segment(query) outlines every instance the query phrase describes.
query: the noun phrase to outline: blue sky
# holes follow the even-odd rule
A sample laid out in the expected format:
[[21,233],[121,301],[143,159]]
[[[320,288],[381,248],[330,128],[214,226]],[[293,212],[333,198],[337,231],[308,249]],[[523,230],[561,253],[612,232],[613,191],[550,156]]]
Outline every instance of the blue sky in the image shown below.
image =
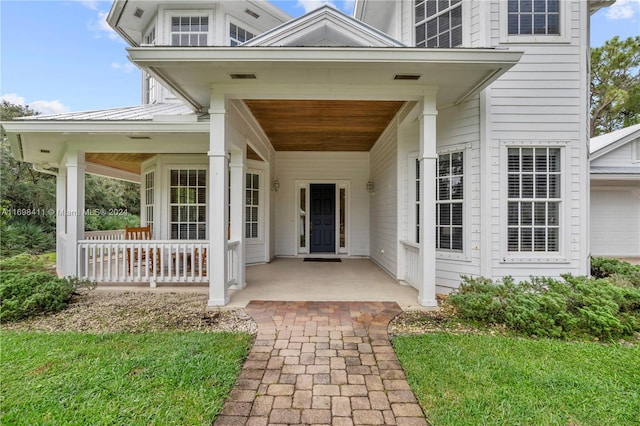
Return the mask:
[[[112,1],[88,0],[52,0],[46,1],[0,0],[0,96],[13,103],[25,104],[42,113],[56,113],[70,111],[79,111],[135,105],[140,103],[141,76],[139,70],[127,61],[125,49],[126,45],[104,22]],[[617,0],[616,4],[592,16],[591,46],[599,46],[615,35],[625,38],[640,34],[640,0]],[[275,4],[293,16],[298,16],[327,2],[322,0],[273,0]],[[353,0],[333,0],[333,5],[351,15],[353,7]]]

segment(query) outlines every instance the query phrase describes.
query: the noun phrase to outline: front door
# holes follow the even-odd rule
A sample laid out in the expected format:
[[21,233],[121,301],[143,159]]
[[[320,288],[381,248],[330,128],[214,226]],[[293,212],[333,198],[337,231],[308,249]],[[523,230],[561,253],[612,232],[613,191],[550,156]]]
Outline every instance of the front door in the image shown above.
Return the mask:
[[335,253],[335,184],[310,184],[310,205],[311,215],[310,219],[311,233],[311,240],[310,249],[311,253]]

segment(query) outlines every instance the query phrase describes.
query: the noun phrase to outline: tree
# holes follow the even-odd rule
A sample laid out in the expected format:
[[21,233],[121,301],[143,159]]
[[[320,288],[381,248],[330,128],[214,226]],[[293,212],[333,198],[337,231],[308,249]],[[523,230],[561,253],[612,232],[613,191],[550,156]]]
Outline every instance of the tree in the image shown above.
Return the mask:
[[590,133],[591,137],[606,133],[640,123],[640,36],[630,37],[625,40],[620,40],[617,36],[607,41],[603,46],[591,49],[591,87],[590,99],[591,103],[590,118]]

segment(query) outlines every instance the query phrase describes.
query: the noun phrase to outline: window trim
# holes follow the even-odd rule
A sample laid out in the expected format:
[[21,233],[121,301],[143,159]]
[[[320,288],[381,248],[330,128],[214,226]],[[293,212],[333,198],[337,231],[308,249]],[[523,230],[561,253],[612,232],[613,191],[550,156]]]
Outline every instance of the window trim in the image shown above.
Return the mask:
[[[543,141],[521,140],[509,140],[500,142],[500,254],[500,263],[525,263],[529,264],[540,263],[569,263],[568,255],[569,251],[568,244],[570,233],[570,222],[567,217],[569,210],[567,195],[567,181],[568,159],[571,154],[569,141],[547,140]],[[508,247],[508,148],[560,148],[560,173],[561,179],[558,223],[559,231],[558,252],[509,252]]]
[[[447,146],[438,150],[436,154],[440,155],[449,154],[455,152],[463,152],[463,183],[463,223],[462,225],[463,247],[462,251],[458,251],[443,249],[436,249],[436,259],[442,259],[471,262],[470,250],[472,234],[471,232],[472,210],[470,201],[471,193],[471,181],[470,177],[471,169],[470,162],[471,149],[472,147],[470,143]],[[437,180],[437,176],[434,178]]]
[[523,35],[512,35],[508,34],[508,0],[500,0],[500,42],[507,44],[519,44],[570,43],[571,39],[571,8],[572,2],[560,0],[559,5],[559,11],[560,15],[559,22],[559,35],[547,34]]

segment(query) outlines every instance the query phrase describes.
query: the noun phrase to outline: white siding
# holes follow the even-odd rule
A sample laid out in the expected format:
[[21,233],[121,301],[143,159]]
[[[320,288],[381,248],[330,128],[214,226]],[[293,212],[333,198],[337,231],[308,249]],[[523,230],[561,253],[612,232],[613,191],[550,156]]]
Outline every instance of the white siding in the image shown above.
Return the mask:
[[437,152],[444,152],[448,150],[464,150],[465,169],[464,184],[464,205],[465,215],[463,224],[464,228],[464,250],[462,254],[445,251],[438,251],[436,262],[436,281],[439,292],[447,292],[459,286],[461,275],[479,275],[480,271],[481,218],[480,205],[480,143],[479,138],[480,122],[479,99],[475,98],[455,107],[439,111],[437,122]]
[[[486,118],[488,159],[485,165],[489,167],[483,175],[490,201],[490,225],[483,228],[490,240],[490,268],[485,272],[497,279],[509,274],[518,279],[527,279],[531,274],[557,276],[563,273],[586,274],[588,266],[588,218],[586,214],[588,203],[588,171],[586,135],[587,122],[586,109],[588,44],[587,33],[588,15],[586,2],[570,0],[570,28],[564,28],[565,40],[557,43],[513,44],[501,40],[501,26],[500,3],[495,0],[490,4],[491,30],[491,44],[525,52],[520,62],[487,89]],[[561,222],[561,256],[510,258],[506,250],[506,207],[503,156],[506,143],[543,144],[556,141],[564,144],[563,200]]]
[[334,181],[349,181],[351,185],[350,202],[350,225],[347,236],[350,254],[356,256],[369,256],[369,195],[366,189],[366,185],[369,179],[369,153],[365,152],[278,152],[276,156],[277,162],[277,171],[274,178],[280,181],[280,190],[274,194],[276,206],[275,219],[276,225],[275,252],[277,256],[290,256],[297,255],[297,237],[296,232],[297,220],[296,195],[295,180],[323,183],[330,183]]
[[398,191],[397,131],[395,121],[381,137],[371,151],[371,178],[375,185],[375,191],[370,197],[370,258],[395,277],[397,273],[397,254],[398,240],[397,229],[398,213],[397,209]]
[[635,152],[633,146],[634,142],[632,141],[597,158],[591,161],[591,166],[598,167],[628,167],[637,166],[638,164],[634,157]]
[[593,187],[591,195],[591,235],[592,255],[599,256],[640,257],[640,189],[626,188],[619,188]]

